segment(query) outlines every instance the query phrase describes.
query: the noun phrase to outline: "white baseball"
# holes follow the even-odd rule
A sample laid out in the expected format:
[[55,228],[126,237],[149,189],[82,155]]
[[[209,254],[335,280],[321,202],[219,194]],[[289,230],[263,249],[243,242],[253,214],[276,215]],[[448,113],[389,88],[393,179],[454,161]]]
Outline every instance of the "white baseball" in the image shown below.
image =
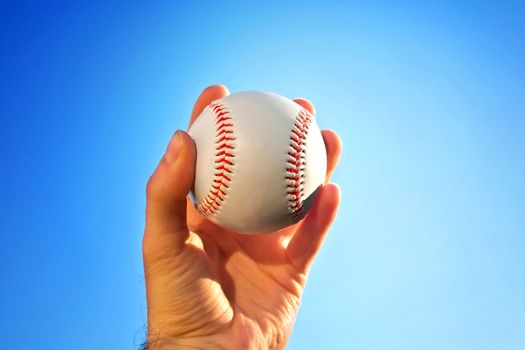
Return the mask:
[[308,111],[293,101],[277,94],[258,92],[240,92],[215,101],[205,108],[188,132],[195,141],[197,152],[195,183],[193,195],[194,202],[199,211],[221,227],[242,233],[260,233],[278,230],[297,222],[304,217],[325,179],[326,171],[326,150],[322,136],[314,118]]

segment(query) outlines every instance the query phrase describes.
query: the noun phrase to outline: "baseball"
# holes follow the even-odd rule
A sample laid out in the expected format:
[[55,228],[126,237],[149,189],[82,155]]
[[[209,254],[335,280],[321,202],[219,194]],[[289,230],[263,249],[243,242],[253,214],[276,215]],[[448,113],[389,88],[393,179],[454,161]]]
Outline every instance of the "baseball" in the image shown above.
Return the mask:
[[224,228],[246,234],[255,234],[279,230],[297,222],[305,216],[326,176],[326,151],[323,139],[314,117],[305,109],[290,99],[273,93],[255,92],[239,92],[215,101],[206,107],[189,130],[197,148],[195,183],[192,195],[196,208],[211,221]]

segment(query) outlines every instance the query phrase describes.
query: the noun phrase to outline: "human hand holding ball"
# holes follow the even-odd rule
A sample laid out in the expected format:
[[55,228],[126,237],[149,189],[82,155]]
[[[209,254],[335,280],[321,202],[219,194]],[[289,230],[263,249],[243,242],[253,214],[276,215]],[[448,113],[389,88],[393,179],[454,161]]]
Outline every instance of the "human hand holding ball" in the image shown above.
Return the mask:
[[[338,136],[332,131],[316,129],[314,105],[303,99],[289,100],[277,95],[251,92],[230,95],[225,86],[212,86],[203,91],[195,105],[190,122],[190,135],[179,130],[172,138],[165,154],[148,183],[147,192],[146,224],[143,245],[148,311],[148,349],[194,348],[199,349],[283,349],[292,329],[309,269],[336,214],[340,198],[338,187],[328,182],[338,160],[342,147]],[[195,203],[186,197],[193,188]]]

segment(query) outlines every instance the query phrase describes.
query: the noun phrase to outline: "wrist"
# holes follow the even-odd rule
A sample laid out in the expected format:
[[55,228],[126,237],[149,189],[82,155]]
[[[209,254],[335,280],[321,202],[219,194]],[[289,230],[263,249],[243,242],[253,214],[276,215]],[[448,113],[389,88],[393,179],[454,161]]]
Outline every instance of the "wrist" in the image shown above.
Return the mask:
[[249,344],[237,341],[232,341],[218,342],[214,339],[202,337],[196,338],[161,338],[148,336],[148,340],[140,350],[200,350],[246,350],[278,350],[284,348],[284,344],[274,346],[264,345],[265,341],[256,341],[252,340]]
[[198,350],[224,350],[224,348],[217,345],[204,339],[190,339],[192,338],[184,339],[161,338],[157,337],[148,337],[147,341],[143,346],[142,350],[181,350],[185,349]]

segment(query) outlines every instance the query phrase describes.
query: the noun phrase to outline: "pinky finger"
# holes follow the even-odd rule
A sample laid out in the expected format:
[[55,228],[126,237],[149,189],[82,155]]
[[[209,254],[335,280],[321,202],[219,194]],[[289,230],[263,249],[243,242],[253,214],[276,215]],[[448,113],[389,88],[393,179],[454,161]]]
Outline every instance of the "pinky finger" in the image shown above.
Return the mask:
[[336,216],[340,201],[340,188],[331,182],[323,187],[306,217],[301,223],[290,242],[287,248],[287,252],[290,263],[295,267],[298,272],[306,274],[320,249],[323,243],[327,233]]

